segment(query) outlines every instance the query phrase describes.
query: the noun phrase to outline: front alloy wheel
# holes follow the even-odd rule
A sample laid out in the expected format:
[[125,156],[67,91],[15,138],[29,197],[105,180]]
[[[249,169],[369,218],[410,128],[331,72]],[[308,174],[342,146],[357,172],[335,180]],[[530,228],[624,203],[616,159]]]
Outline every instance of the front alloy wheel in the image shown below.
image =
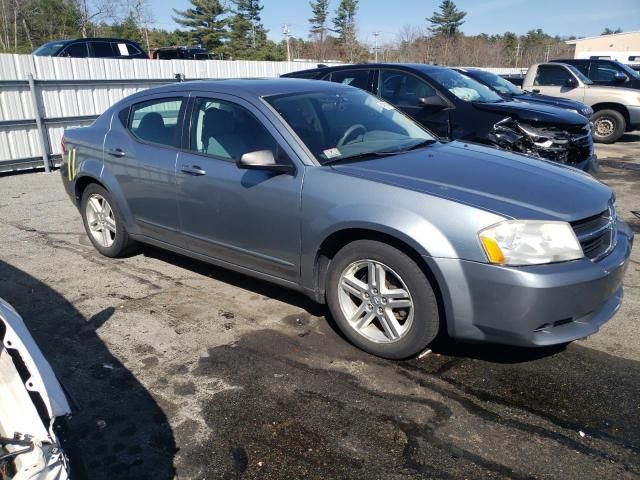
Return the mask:
[[343,272],[340,279],[339,302],[341,310],[351,327],[359,334],[373,342],[380,343],[396,342],[408,332],[413,320],[414,309],[411,295],[404,282],[396,272],[384,264],[375,260],[367,259],[354,262],[348,266]]
[[325,281],[326,299],[333,318],[342,332],[352,343],[371,354],[390,359],[404,359],[419,353],[438,336],[441,325],[437,299],[431,283],[420,265],[406,253],[386,243],[372,240],[356,240],[343,247],[331,259]]

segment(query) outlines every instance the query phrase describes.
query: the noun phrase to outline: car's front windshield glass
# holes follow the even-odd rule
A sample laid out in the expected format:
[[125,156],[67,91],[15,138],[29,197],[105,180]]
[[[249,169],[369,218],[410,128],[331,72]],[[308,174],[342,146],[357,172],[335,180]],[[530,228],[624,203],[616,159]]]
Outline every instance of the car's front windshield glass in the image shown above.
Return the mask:
[[580,80],[582,82],[585,84],[590,85],[594,83],[579,70],[579,69],[572,65],[567,64],[566,66],[570,69],[572,73],[577,76]]
[[468,72],[470,77],[474,77],[478,80],[487,85],[496,91],[502,94],[513,95],[523,95],[525,92],[508,80],[500,76],[490,72],[482,70],[475,70]]
[[420,126],[386,102],[364,91],[353,88],[338,88],[322,91],[276,95],[265,98],[302,141],[320,163],[330,163],[343,159],[358,157],[364,158],[370,155],[399,153],[434,141],[434,137]]
[[633,78],[640,79],[640,72],[634,70],[630,67],[627,65],[620,62],[616,62],[616,63],[625,73]]
[[33,53],[33,55],[42,56],[51,56],[58,52],[67,42],[48,42],[36,49]]
[[437,70],[429,71],[429,76],[436,82],[460,99],[469,102],[480,102],[492,103],[504,101],[502,98],[488,87],[471,78],[456,71],[442,68]]

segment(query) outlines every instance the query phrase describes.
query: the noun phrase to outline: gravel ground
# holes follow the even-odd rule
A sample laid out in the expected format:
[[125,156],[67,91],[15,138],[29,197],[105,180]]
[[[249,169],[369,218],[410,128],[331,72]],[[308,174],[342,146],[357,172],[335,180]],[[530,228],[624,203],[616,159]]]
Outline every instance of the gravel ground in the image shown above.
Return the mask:
[[[625,279],[626,297],[621,312],[596,335],[563,348],[539,350],[514,349],[501,346],[445,345],[423,358],[404,362],[385,361],[367,355],[350,346],[332,327],[325,308],[300,295],[281,288],[148,247],[128,259],[112,260],[97,255],[85,235],[79,215],[64,193],[58,174],[32,173],[0,176],[0,296],[15,305],[76,403],[77,411],[68,423],[68,439],[79,478],[224,478],[372,478],[396,479],[417,478],[640,478],[640,249],[636,247]],[[640,233],[640,220],[630,212],[640,210],[640,135],[631,134],[616,145],[597,147],[603,166],[599,177],[617,191],[620,214]]]

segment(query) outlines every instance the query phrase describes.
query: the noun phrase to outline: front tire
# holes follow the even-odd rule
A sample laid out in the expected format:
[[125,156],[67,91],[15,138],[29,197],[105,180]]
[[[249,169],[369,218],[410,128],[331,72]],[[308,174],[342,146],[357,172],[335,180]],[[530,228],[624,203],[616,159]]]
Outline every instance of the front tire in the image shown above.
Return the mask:
[[125,256],[130,250],[133,243],[130,239],[121,217],[109,192],[98,184],[89,184],[82,194],[81,213],[86,233],[93,245],[102,255],[113,258]]
[[430,282],[418,265],[408,256],[401,251],[385,243],[368,240],[360,240],[351,243],[340,250],[331,261],[327,277],[326,292],[328,306],[339,328],[352,343],[363,350],[380,357],[391,359],[403,359],[416,355],[435,339],[440,329],[440,319],[436,297]]
[[626,129],[626,122],[624,116],[616,110],[604,109],[593,113],[592,120],[594,126],[593,133],[594,142],[609,144],[613,143],[619,139],[624,133]]

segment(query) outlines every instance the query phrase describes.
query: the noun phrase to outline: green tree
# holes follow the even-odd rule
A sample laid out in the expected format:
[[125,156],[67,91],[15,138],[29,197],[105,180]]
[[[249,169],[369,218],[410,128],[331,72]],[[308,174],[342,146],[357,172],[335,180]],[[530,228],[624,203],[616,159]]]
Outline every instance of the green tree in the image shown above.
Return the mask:
[[602,35],[608,35],[622,33],[622,29],[620,28],[614,29],[616,30],[611,29],[608,27],[607,26],[601,34]]
[[467,13],[463,11],[460,11],[452,0],[443,0],[439,7],[440,12],[434,12],[432,16],[426,19],[431,25],[430,30],[435,33],[449,37],[454,36],[460,32],[460,28],[464,21],[463,20]]
[[111,29],[112,33],[114,37],[137,41],[141,41],[142,36],[138,25],[133,13],[130,12],[122,21],[112,24]]
[[358,46],[356,35],[356,30],[355,17],[358,7],[359,0],[341,0],[335,12],[335,16],[333,20],[334,29],[332,30],[338,35],[337,42],[344,56],[349,62],[353,62],[357,54]]
[[315,39],[319,47],[319,59],[325,59],[325,50],[324,46],[327,29],[327,21],[329,14],[329,0],[310,0],[310,6],[312,10],[312,18],[308,19],[311,25],[310,32],[310,36]]
[[229,35],[229,41],[227,45],[227,50],[234,58],[253,59],[261,57],[261,53],[267,43],[266,31],[261,22],[260,14],[263,8],[259,0],[232,0],[234,6],[232,10],[233,14],[229,21],[230,30]]
[[219,49],[223,44],[223,41],[227,34],[227,22],[224,15],[228,12],[220,0],[190,0],[192,7],[186,10],[181,11],[173,9],[174,13],[173,20],[178,24],[188,28],[187,35],[190,42],[194,44],[199,44],[209,50]]

